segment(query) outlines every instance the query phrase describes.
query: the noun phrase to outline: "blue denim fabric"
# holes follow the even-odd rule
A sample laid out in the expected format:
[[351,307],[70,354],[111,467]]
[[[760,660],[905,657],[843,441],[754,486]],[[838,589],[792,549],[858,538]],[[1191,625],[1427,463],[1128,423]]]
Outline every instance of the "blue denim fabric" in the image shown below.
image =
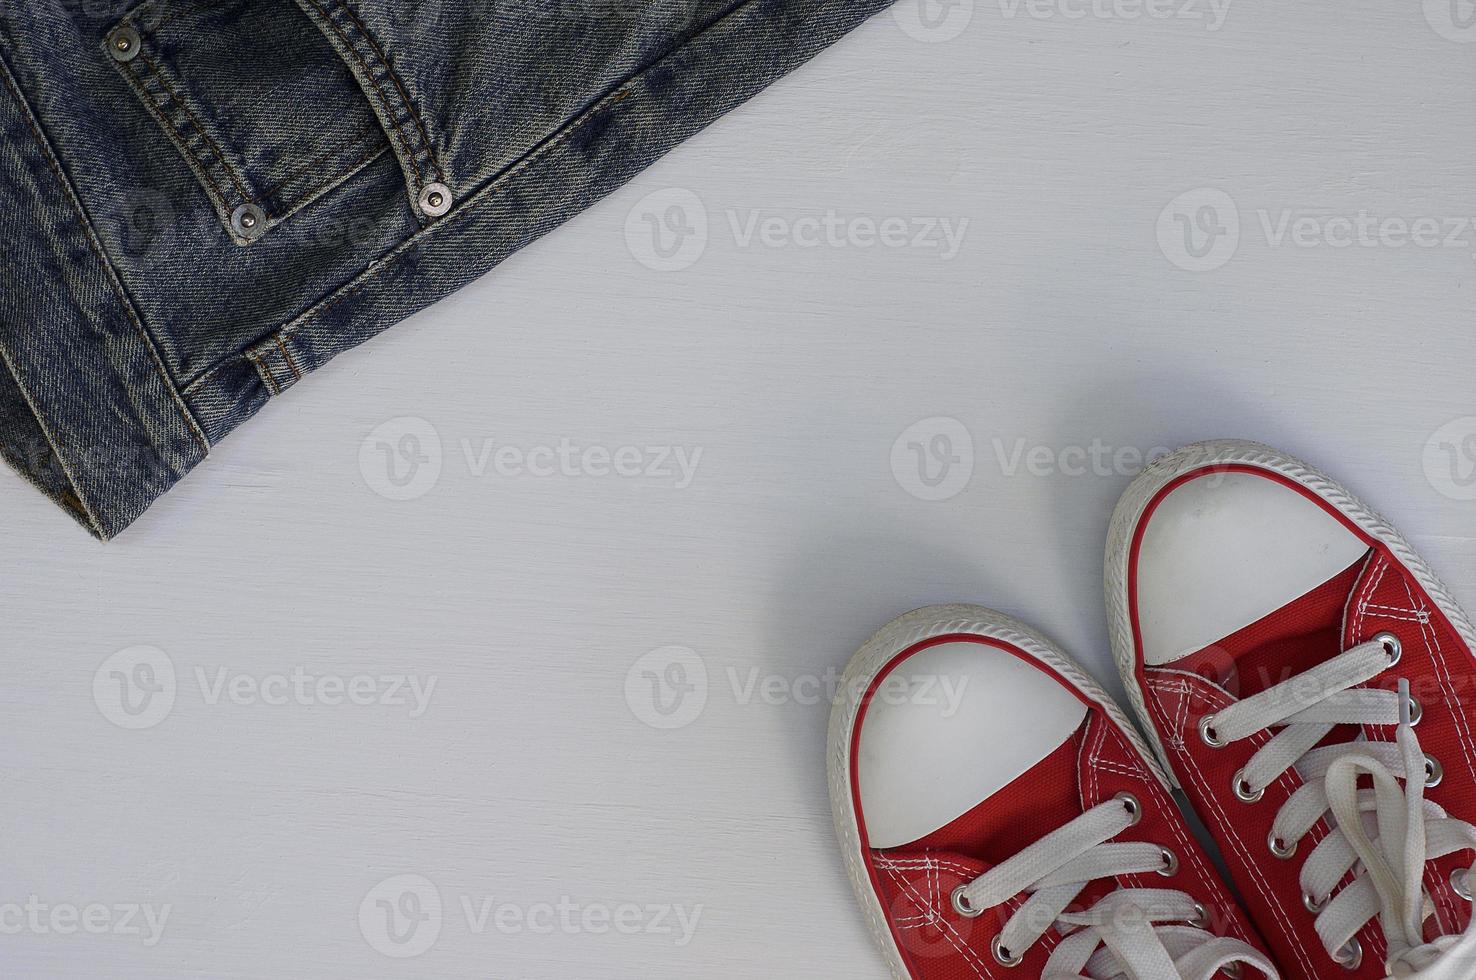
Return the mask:
[[474,280],[512,253],[606,195],[679,143],[889,4],[888,0],[216,0],[0,0],[0,214],[6,230],[0,266],[0,454],[96,535],[106,540],[126,527],[239,424],[336,355]]

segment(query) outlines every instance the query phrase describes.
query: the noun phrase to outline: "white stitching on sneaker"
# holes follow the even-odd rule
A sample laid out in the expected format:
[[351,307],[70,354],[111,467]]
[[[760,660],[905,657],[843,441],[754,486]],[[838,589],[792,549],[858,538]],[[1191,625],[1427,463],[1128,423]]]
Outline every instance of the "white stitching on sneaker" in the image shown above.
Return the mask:
[[[940,933],[959,954],[980,980],[996,980],[995,975],[984,961],[967,944],[963,937],[957,933],[951,922],[940,915],[937,921]],[[922,900],[912,883],[898,871],[882,868],[904,891],[911,898],[917,909],[932,908],[929,904]]]
[[[1431,623],[1434,618],[1422,599],[1418,599],[1405,582],[1406,593],[1410,600],[1410,606],[1419,605],[1417,609],[1372,602],[1376,585],[1382,581],[1384,572],[1391,566],[1381,555],[1375,554],[1369,561],[1378,564],[1378,573],[1371,578],[1365,574],[1364,579],[1350,600],[1350,607],[1357,598],[1355,615],[1347,616],[1353,635],[1369,635],[1379,630],[1366,624],[1366,617],[1371,610],[1377,620],[1392,619],[1400,622]],[[1452,932],[1459,928],[1459,896],[1454,893],[1447,878],[1431,868],[1427,875],[1427,891],[1433,902],[1437,921],[1442,932]],[[1444,678],[1436,674],[1449,707],[1450,701]],[[1437,640],[1435,645],[1441,657],[1441,666],[1447,666]],[[1372,726],[1365,726],[1366,736],[1373,738]]]
[[[1472,732],[1454,688],[1450,667],[1438,639],[1438,634],[1430,624],[1432,615],[1422,601],[1416,597],[1408,581],[1402,581],[1409,603],[1409,608],[1395,607],[1373,603],[1372,599],[1393,564],[1380,554],[1376,571],[1361,588],[1362,598],[1358,605],[1358,614],[1354,626],[1354,635],[1364,635],[1374,631],[1366,626],[1365,621],[1369,609],[1389,610],[1414,617],[1421,625],[1422,636],[1426,641],[1426,652],[1436,668],[1436,676],[1459,733],[1463,736],[1461,746],[1463,757],[1473,777],[1476,778],[1476,763],[1473,759],[1469,745],[1472,739]],[[1393,618],[1385,612],[1376,618]]]
[[1183,892],[1166,889],[1117,889],[1085,911],[1067,911],[1072,902],[1094,881],[1155,872],[1162,864],[1162,847],[1151,843],[1110,843],[1140,820],[1142,802],[1121,795],[1092,808],[961,888],[959,895],[973,910],[999,909],[1020,893],[1031,894],[1024,906],[1009,918],[995,943],[1016,960],[1044,937],[1052,922],[1070,933],[1050,954],[1043,976],[1080,977],[1088,968],[1095,974],[1113,976],[1123,973],[1145,980],[1209,980],[1227,964],[1247,964],[1271,978],[1278,974],[1262,953],[1239,940],[1217,937],[1200,928],[1177,925],[1196,920],[1204,908]]
[[[1471,752],[1472,732],[1456,691],[1451,671],[1438,637],[1438,632],[1429,624],[1428,613],[1420,631],[1427,641],[1427,652],[1433,654],[1432,661],[1438,666],[1441,679],[1442,689],[1458,730],[1462,736],[1460,740],[1462,754],[1473,777],[1476,778],[1476,763]],[[1404,585],[1413,607],[1417,603],[1407,580]]]
[[[1308,976],[1316,974],[1308,951],[1299,933],[1293,926],[1294,919],[1264,875],[1236,825],[1228,816],[1218,801],[1217,795],[1189,748],[1181,743],[1179,752],[1201,790],[1201,794],[1215,812],[1228,840],[1238,853],[1251,878],[1252,883],[1265,902],[1279,913],[1274,919],[1274,923],[1294,950],[1298,961]],[[1167,694],[1178,694],[1186,703],[1192,698],[1204,701],[1209,708],[1216,704],[1205,692],[1192,688],[1186,680],[1152,676],[1146,679],[1149,687]],[[1160,701],[1154,698],[1153,708],[1160,716],[1165,715]],[[1212,692],[1230,700],[1229,695],[1206,683]]]
[[[1413,705],[1407,680],[1401,678],[1399,694],[1363,687],[1399,662],[1399,641],[1379,635],[1299,675],[1215,712],[1211,722],[1222,741],[1232,744],[1279,727],[1279,733],[1257,750],[1243,771],[1253,788],[1273,772],[1283,775],[1296,767],[1307,782],[1277,812],[1276,838],[1295,844],[1318,819],[1332,812],[1336,835],[1332,847],[1315,849],[1302,866],[1303,890],[1320,896],[1313,883],[1344,879],[1351,870],[1355,881],[1337,890],[1317,915],[1316,928],[1330,956],[1338,960],[1357,934],[1376,916],[1388,945],[1387,969],[1394,975],[1417,969],[1429,980],[1459,980],[1457,970],[1469,967],[1444,954],[1463,941],[1476,945],[1476,919],[1465,937],[1448,935],[1428,944],[1424,938],[1425,906],[1424,881],[1429,860],[1476,848],[1476,826],[1450,818],[1425,796],[1428,761],[1413,727]],[[1319,745],[1334,727],[1341,723],[1397,725],[1395,744],[1360,739],[1328,746]],[[1372,778],[1372,789],[1358,788],[1363,778]]]
[[[1215,891],[1215,896],[1219,901],[1233,903],[1233,899],[1219,890],[1219,873],[1210,868],[1198,844],[1192,843],[1186,830],[1177,820],[1169,820],[1168,824],[1179,846],[1178,854],[1189,858],[1198,876],[1198,880]],[[1146,778],[1141,771],[1131,770],[1123,764],[1104,760],[1098,755],[1093,758],[1093,764],[1104,770],[1135,779],[1145,787],[1148,795],[1157,800],[1161,795],[1160,804],[1177,805],[1156,783]],[[1237,916],[1230,919],[1238,938],[1248,942],[1252,941]],[[1119,750],[1131,756],[1130,744],[1113,728],[1113,734]]]

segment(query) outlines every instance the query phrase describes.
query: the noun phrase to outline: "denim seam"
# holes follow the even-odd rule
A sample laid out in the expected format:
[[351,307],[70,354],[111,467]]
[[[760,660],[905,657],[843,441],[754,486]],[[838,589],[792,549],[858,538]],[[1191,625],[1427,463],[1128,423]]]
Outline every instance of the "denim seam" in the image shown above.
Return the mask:
[[270,228],[277,228],[305,208],[310,206],[319,199],[333,192],[391,149],[387,144],[376,147],[373,151],[350,165],[330,182],[315,190],[312,195],[292,203],[291,209],[282,211],[275,217],[270,220]]
[[[401,160],[410,184],[408,192],[413,201],[431,176],[421,157],[429,161],[429,169],[438,180],[445,181],[445,173],[434,151],[426,125],[402,78],[390,63],[384,49],[352,8],[343,0],[299,0],[299,6],[310,6],[317,16],[310,18],[330,29],[336,36],[343,50],[353,58],[369,87],[361,86],[374,107]],[[399,96],[386,90],[382,76],[388,76]],[[361,41],[369,46],[368,58],[356,41]],[[406,130],[412,123],[413,127],[407,135]]]
[[[73,489],[63,492],[44,485],[30,468],[34,463],[0,444],[0,457],[31,486],[58,504],[75,519],[80,519],[86,528],[95,530],[97,526],[93,516],[72,485]],[[57,457],[53,440],[45,426],[37,422],[52,454],[72,481],[66,465]],[[21,397],[26,398],[23,388]]]
[[276,339],[278,347],[287,366],[291,371],[295,381],[300,380],[303,376],[282,337],[278,336]]
[[[202,159],[192,144],[202,142],[209,148],[216,161],[216,166],[224,173],[239,196],[240,203],[254,203],[254,195],[248,190],[244,179],[231,164],[219,142],[207,129],[165,74],[161,65],[150,55],[141,53],[136,60],[144,63],[177,109],[190,123],[195,134],[194,138],[186,137],[160,101],[148,87],[142,78],[138,79],[138,89],[154,106],[187,154],[192,155],[204,171],[212,168]],[[132,73],[137,74],[130,61],[128,69]],[[212,178],[212,183],[219,191],[219,184]]]
[[187,396],[214,378],[216,374],[231,367],[243,355],[250,360],[275,396],[285,389],[277,385],[271,371],[263,366],[263,352],[270,350],[279,337],[290,341],[296,331],[353,296],[389,265],[439,230],[449,228],[475,211],[479,205],[495,195],[501,185],[574,136],[604,109],[630,98],[632,86],[638,84],[643,76],[642,71],[629,79],[616,90],[596,102],[512,166],[490,179],[462,205],[442,219],[401,242],[384,255],[372,261],[369,268],[353,281],[340,287],[284,326],[247,345],[245,350],[227,356],[206,369],[183,388]]
[[[691,45],[699,38],[723,22],[758,4],[764,0],[741,0],[695,34],[636,71],[607,95],[593,103],[511,166],[490,178],[468,196],[466,203],[438,221],[402,242],[376,261],[353,282],[347,284],[278,330],[255,344],[253,349],[269,345],[274,336],[288,337],[357,293],[388,266],[436,232],[473,213],[479,205],[497,194],[504,183],[568,141],[605,109],[625,101],[654,68]],[[211,373],[227,366],[223,364],[211,369]],[[306,0],[316,5],[320,0]]]
[[[341,148],[337,147],[326,151],[297,166],[287,174],[262,188],[258,192],[262,200],[270,199],[293,181],[321,167],[333,158],[343,155]],[[381,129],[376,125],[344,141],[343,145],[354,147],[371,144],[377,136],[381,141],[384,135]],[[348,165],[348,171],[354,169],[371,157],[361,154],[357,161]],[[293,195],[308,199],[314,196],[313,188],[301,195]],[[371,147],[369,152],[375,156],[382,148],[376,144]]]
[[246,356],[255,368],[268,389],[274,396],[280,394],[282,389],[277,385],[270,367],[264,364],[259,352],[252,350],[246,352]]
[[245,354],[272,395],[280,395],[306,376],[289,347],[295,343],[291,337],[274,336],[271,344],[258,346]]
[[380,42],[364,23],[352,4],[351,0],[338,0],[340,7],[352,20],[356,30],[372,48],[376,58],[394,83],[400,97],[402,109],[408,112],[419,134],[421,147],[438,179],[444,181],[445,174],[435,153],[428,131],[415,100],[411,98],[403,79],[393,66]]
[[[223,225],[238,243],[244,243],[232,225],[233,211],[241,204],[260,205],[265,213],[264,235],[302,208],[346,181],[384,151],[385,128],[377,122],[350,139],[304,163],[266,187],[259,187],[232,162],[244,162],[247,155],[237,152],[228,155],[217,134],[204,123],[185,96],[186,81],[145,50],[134,60],[116,65],[202,183]],[[302,190],[290,186],[329,161],[346,156],[353,157],[349,162],[331,170]],[[154,26],[154,31],[183,17],[182,13]],[[137,11],[120,23],[133,24],[137,17]],[[142,42],[148,36],[136,25]],[[282,195],[284,187],[294,192]]]
[[[323,20],[339,37],[344,47],[358,62],[366,77],[374,86],[378,93],[378,98],[369,97],[380,104],[375,108],[384,112],[386,119],[389,115],[388,102],[379,81],[361,55],[354,47],[344,28],[332,19],[332,15],[316,0],[308,0],[319,12]],[[408,159],[412,156],[399,125],[391,125],[386,128],[387,135],[397,144],[397,152]]]
[[30,103],[19,89],[8,64],[0,52],[0,79],[18,103],[41,153],[75,212],[91,251],[95,254],[111,286],[135,331],[148,353],[155,370],[181,416],[204,452],[209,453],[210,443],[182,395],[159,351],[158,346],[127,293],[112,261],[101,244],[91,220],[43,132]]
[[[459,219],[464,219],[474,212],[478,206],[496,195],[505,183],[575,136],[603,110],[623,102],[631,96],[631,88],[641,82],[644,72],[628,80],[616,90],[597,102],[519,161],[490,180],[470,196],[466,203],[441,220],[402,242],[375,263],[353,282],[346,285],[277,331],[275,336],[289,337],[362,289],[387,266],[401,258],[439,230],[451,227]],[[255,346],[269,345],[272,341],[273,335],[269,335]]]
[[[0,347],[0,367],[9,372],[34,418],[52,454],[65,475],[85,521],[96,533],[101,534],[104,527],[101,514],[86,500],[81,491],[81,483],[74,471],[67,454],[62,452],[52,431],[53,427],[47,416],[37,405],[29,386],[25,384],[6,351]],[[52,499],[65,503],[65,498],[58,495],[35,479],[28,465],[12,464],[30,483]],[[8,462],[14,459],[13,454],[7,452],[3,454]]]
[[[478,213],[482,206],[500,194],[508,182],[574,137],[606,110],[627,100],[658,66],[690,47],[705,35],[725,22],[763,4],[767,0],[741,0],[698,31],[637,70],[607,94],[585,107],[580,113],[552,132],[515,163],[485,180],[467,195],[464,202],[444,217],[422,229],[373,260],[351,281],[342,285],[284,325],[247,344],[242,350],[226,355],[209,366],[187,383],[182,391],[188,396],[238,364],[244,355],[265,378],[271,374],[263,371],[262,360],[273,348],[279,336],[290,343],[299,330],[310,327],[323,316],[370,285],[388,269],[440,231],[450,231],[454,226]],[[273,380],[267,389],[275,396],[283,391]],[[320,0],[298,0],[302,3],[318,4]]]

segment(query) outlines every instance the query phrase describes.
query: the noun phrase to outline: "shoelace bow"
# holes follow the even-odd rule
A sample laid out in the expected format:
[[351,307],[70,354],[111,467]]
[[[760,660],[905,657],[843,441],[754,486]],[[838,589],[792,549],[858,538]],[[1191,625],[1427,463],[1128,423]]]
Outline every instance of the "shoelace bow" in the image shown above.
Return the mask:
[[1241,975],[1241,964],[1252,965],[1273,980],[1278,975],[1264,955],[1238,940],[1208,933],[1208,911],[1184,892],[1162,889],[1117,889],[1085,911],[1066,911],[1090,883],[1123,875],[1158,873],[1168,876],[1178,871],[1179,860],[1172,850],[1150,843],[1108,843],[1141,820],[1143,807],[1136,797],[1123,794],[1090,810],[953,893],[953,905],[960,914],[974,918],[1024,893],[1030,894],[993,942],[992,953],[999,964],[1013,967],[1053,927],[1064,937],[1049,956],[1042,980],[1112,980],[1121,976],[1142,980],[1210,980],[1222,969],[1232,976]]
[[[1389,944],[1388,975],[1434,980],[1467,980],[1476,975],[1476,919],[1464,936],[1445,936],[1428,943],[1423,934],[1429,908],[1423,884],[1427,862],[1476,847],[1476,826],[1452,818],[1424,795],[1444,774],[1439,762],[1424,753],[1414,729],[1424,712],[1410,695],[1408,681],[1401,678],[1398,692],[1359,688],[1397,665],[1403,648],[1395,635],[1383,633],[1308,671],[1205,718],[1200,725],[1201,740],[1217,748],[1283,725],[1235,777],[1232,789],[1240,800],[1253,804],[1286,772],[1295,769],[1303,782],[1277,814],[1268,843],[1276,858],[1291,860],[1300,842],[1329,813],[1332,830],[1308,855],[1300,873],[1304,905],[1316,915],[1316,932],[1334,960],[1351,970],[1360,967],[1364,953],[1355,935],[1377,917]],[[1338,725],[1397,726],[1395,742],[1372,742],[1361,735],[1353,741],[1318,747]],[[1469,897],[1471,878],[1459,871],[1453,880],[1459,894]],[[1372,788],[1358,788],[1363,776],[1370,777]],[[1353,882],[1337,890],[1351,872]]]

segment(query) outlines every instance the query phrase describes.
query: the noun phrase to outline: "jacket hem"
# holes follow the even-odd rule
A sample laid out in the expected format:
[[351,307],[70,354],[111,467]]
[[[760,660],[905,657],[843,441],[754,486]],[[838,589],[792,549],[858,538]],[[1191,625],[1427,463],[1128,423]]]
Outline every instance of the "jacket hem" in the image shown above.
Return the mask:
[[93,229],[72,184],[7,65],[0,58],[0,127],[31,137],[6,141],[0,154],[0,205],[13,221],[0,274],[0,420],[0,456],[100,540],[111,539],[209,453],[209,441],[185,403]]

